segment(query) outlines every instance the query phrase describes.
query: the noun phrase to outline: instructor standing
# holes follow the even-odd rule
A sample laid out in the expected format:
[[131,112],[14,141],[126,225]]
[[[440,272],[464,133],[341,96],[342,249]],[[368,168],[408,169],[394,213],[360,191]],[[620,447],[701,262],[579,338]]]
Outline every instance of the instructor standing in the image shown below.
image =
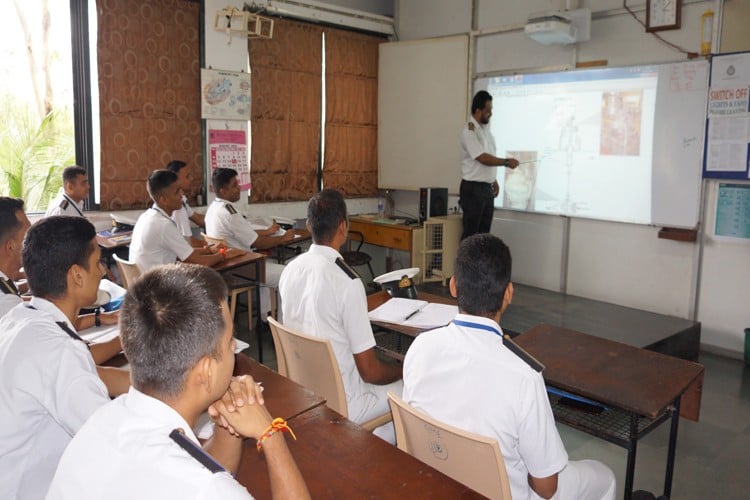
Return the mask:
[[463,230],[462,239],[476,233],[489,233],[494,211],[494,198],[499,194],[499,186],[496,179],[498,166],[513,168],[518,167],[518,160],[509,158],[500,158],[496,156],[495,141],[489,127],[489,121],[492,114],[492,96],[483,90],[476,93],[472,100],[471,117],[462,131],[461,142],[461,157],[462,179],[460,187],[460,202],[463,212]]

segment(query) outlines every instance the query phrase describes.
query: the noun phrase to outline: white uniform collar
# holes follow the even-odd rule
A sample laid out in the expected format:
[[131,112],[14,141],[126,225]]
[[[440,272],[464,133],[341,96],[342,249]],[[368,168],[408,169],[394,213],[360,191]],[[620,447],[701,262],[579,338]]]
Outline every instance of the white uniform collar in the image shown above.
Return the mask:
[[161,214],[169,220],[176,224],[168,214],[160,207],[155,203],[154,203],[151,208],[157,212]]
[[335,260],[338,258],[342,258],[341,254],[338,251],[331,247],[326,245],[319,245],[314,243],[309,246],[308,253],[317,254],[330,258],[331,260]]
[[153,397],[143,393],[131,386],[128,392],[125,402],[125,406],[134,413],[147,418],[151,421],[156,422],[167,427],[171,430],[178,428],[184,430],[184,435],[200,447],[201,446],[193,431],[183,417],[175,410],[162,401]]
[[33,296],[29,303],[30,306],[38,310],[48,314],[54,318],[52,319],[56,322],[64,321],[71,329],[73,331],[77,333],[75,326],[70,321],[64,313],[53,303],[45,299],[39,297]]
[[0,279],[9,280],[10,278],[6,275],[0,269]]
[[[469,323],[473,323],[483,325],[494,329],[498,331],[502,334],[503,333],[502,329],[497,322],[492,319],[485,317],[471,315],[467,314],[460,313],[455,316],[454,319],[460,321]],[[473,330],[487,332],[489,335],[489,331],[476,328],[471,329]],[[471,328],[457,325],[461,328]]]
[[476,127],[479,127],[479,131],[480,129],[483,133],[485,129],[485,125],[480,124],[474,117],[472,114],[469,118],[470,122],[474,123],[476,131]]

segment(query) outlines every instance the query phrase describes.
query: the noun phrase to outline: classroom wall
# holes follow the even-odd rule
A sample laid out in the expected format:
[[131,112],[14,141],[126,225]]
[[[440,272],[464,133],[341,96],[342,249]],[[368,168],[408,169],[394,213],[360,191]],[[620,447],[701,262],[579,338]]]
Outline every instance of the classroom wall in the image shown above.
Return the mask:
[[[705,346],[735,355],[741,353],[743,341],[742,329],[750,324],[746,298],[750,293],[750,245],[718,241],[704,235],[705,248],[701,256],[700,245],[658,239],[658,227],[502,211],[497,210],[492,230],[508,242],[514,251],[514,279],[519,282],[655,312],[689,318],[694,317],[703,323],[702,341]],[[478,37],[481,50],[475,57],[484,64],[489,59],[493,67],[483,71],[511,72],[518,67],[518,52],[529,55],[526,67],[559,65],[564,66],[583,61],[604,60],[612,66],[685,60],[685,56],[655,39],[623,9],[621,0],[591,0],[579,2],[580,6],[592,9],[591,41],[576,45],[571,62],[570,52],[552,46],[539,57],[539,46],[517,35],[530,13],[562,8],[565,3],[550,0],[477,0],[477,28],[494,34]],[[396,29],[401,40],[435,37],[469,32],[472,18],[471,2],[455,2],[451,0],[395,0],[394,8]],[[688,0],[683,2],[681,30],[662,32],[664,38],[691,51],[698,51],[700,44],[700,16],[709,7],[718,12],[721,2]],[[733,28],[737,23],[736,18],[749,15],[748,1],[726,0],[733,10],[732,19],[723,31],[731,38],[731,50],[750,50],[745,22],[740,24],[744,29]],[[712,225],[714,202],[709,195],[705,201],[709,214],[703,225]],[[628,5],[643,19],[645,2],[629,1]]]

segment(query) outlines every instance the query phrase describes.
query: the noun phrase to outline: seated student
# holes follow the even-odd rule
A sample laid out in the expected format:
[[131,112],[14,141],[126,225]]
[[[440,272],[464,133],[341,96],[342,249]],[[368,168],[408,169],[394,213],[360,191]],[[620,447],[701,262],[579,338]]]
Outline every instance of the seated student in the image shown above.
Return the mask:
[[21,199],[6,197],[0,197],[0,318],[6,314],[10,309],[23,302],[21,295],[14,282],[20,275],[23,239],[30,225],[29,221],[24,211],[24,203]]
[[179,186],[183,191],[181,207],[172,213],[172,218],[177,224],[186,240],[194,247],[199,248],[205,245],[203,241],[193,237],[190,220],[200,227],[205,227],[204,215],[194,211],[188,204],[185,193],[192,187],[192,183],[194,178],[189,168],[185,168],[188,164],[179,160],[173,160],[167,164],[166,169],[177,174]]
[[[232,204],[240,199],[240,189],[238,181],[238,173],[235,169],[217,168],[212,175],[212,184],[217,197],[210,205],[205,216],[206,234],[213,237],[223,238],[229,247],[247,250],[256,249],[263,250],[294,239],[294,231],[290,229],[279,236],[273,236],[279,229],[279,224],[274,224],[266,230],[255,229]],[[271,308],[271,295],[274,289],[278,287],[279,278],[285,266],[265,261],[265,283],[269,288],[266,293],[261,293],[261,318],[265,320],[265,315]]]
[[454,275],[450,282],[450,293],[458,299],[459,313],[451,325],[420,334],[410,347],[405,357],[403,399],[416,408],[447,424],[475,433],[497,439],[502,452],[514,499],[554,498],[562,500],[615,499],[615,479],[611,470],[600,462],[589,460],[570,462],[557,430],[542,376],[504,345],[499,320],[513,297],[510,250],[500,239],[490,234],[477,234],[463,240],[458,249]]
[[59,458],[68,442],[94,410],[109,402],[108,394],[125,393],[129,384],[127,371],[111,368],[97,368],[86,344],[79,338],[73,325],[80,308],[95,302],[103,270],[93,225],[83,217],[48,217],[30,226],[24,241],[22,259],[28,281],[34,295],[28,304],[20,304],[0,318],[0,444],[0,498],[42,498],[46,492]]
[[68,166],[63,171],[63,186],[61,191],[56,198],[52,199],[45,216],[66,215],[83,217],[84,201],[88,195],[90,186],[87,173],[85,169],[79,166]]
[[195,249],[184,238],[176,222],[171,218],[171,214],[182,207],[182,191],[176,174],[168,170],[156,170],[148,177],[147,188],[154,205],[139,217],[134,228],[130,248],[130,260],[137,264],[141,272],[145,272],[159,265],[173,263],[177,260],[184,262],[210,266],[242,253],[232,249],[224,254],[216,253],[210,247]]
[[[402,390],[402,371],[400,366],[385,363],[377,358],[374,347],[375,341],[368,315],[365,288],[359,277],[343,260],[338,250],[346,241],[348,234],[347,208],[342,193],[332,189],[325,189],[311,198],[308,205],[307,225],[314,241],[309,250],[288,264],[282,274],[279,287],[285,325],[306,334],[330,339],[340,369],[346,394],[349,418],[358,424],[390,411],[386,393],[390,391],[400,394]],[[393,443],[395,438],[392,422],[375,430],[375,434]]]
[[[231,477],[239,465],[243,436],[258,440],[267,461],[273,498],[309,498],[309,493],[280,431],[265,435],[272,421],[255,382],[249,376],[232,379],[235,358],[232,320],[226,300],[227,290],[224,282],[216,272],[203,266],[173,265],[157,268],[145,274],[128,290],[121,316],[123,344],[129,361],[133,385],[128,394],[116,399],[95,413],[74,438],[63,455],[46,499],[104,499],[251,499],[248,491]],[[192,429],[198,418],[207,408],[216,423],[214,434],[202,449]]]

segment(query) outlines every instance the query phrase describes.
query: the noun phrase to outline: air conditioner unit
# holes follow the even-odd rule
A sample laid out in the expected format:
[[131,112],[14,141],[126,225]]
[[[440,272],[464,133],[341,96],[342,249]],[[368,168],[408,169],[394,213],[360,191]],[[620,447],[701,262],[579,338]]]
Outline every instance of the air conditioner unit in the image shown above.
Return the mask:
[[591,12],[589,8],[564,11],[549,11],[533,14],[529,18],[524,30],[527,36],[544,45],[562,45],[588,41],[590,37]]

